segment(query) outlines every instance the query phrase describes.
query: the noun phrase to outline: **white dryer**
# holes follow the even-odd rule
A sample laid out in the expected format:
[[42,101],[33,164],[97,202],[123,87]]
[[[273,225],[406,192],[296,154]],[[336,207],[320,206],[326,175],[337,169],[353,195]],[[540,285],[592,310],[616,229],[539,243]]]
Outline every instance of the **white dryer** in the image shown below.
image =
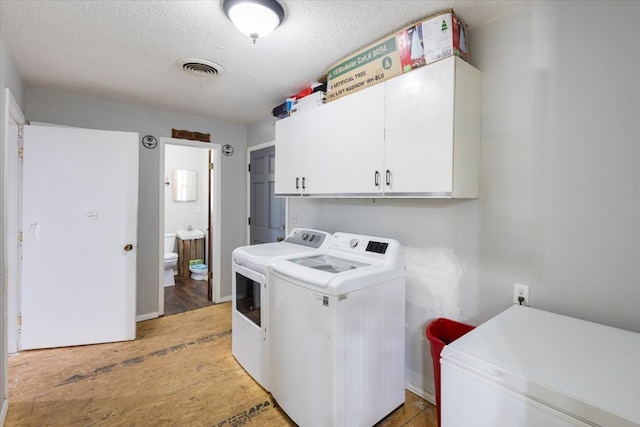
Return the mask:
[[271,368],[270,391],[280,407],[299,425],[307,427],[373,426],[405,401],[405,267],[400,244],[396,240],[336,232],[331,238],[329,247],[324,254],[278,260],[271,264],[270,316],[270,363]]
[[269,296],[269,283],[268,266],[274,259],[316,254],[325,249],[329,242],[331,234],[321,231],[306,229],[294,229],[284,241],[240,247],[235,249],[232,254],[232,354],[243,367],[265,390],[269,391],[269,333],[268,328]]

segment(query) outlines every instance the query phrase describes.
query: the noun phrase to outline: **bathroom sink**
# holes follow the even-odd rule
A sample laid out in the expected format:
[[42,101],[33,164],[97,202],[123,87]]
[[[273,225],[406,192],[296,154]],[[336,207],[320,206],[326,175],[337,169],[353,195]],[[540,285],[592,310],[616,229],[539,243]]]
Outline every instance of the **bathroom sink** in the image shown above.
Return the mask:
[[200,230],[195,229],[193,230],[178,230],[176,233],[177,237],[183,240],[195,239],[202,238],[205,236],[204,232]]

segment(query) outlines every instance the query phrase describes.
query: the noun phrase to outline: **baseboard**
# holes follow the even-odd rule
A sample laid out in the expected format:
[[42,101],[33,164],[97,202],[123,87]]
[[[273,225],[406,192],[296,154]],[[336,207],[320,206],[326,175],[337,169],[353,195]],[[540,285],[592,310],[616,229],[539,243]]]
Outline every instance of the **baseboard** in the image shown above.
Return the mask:
[[426,400],[434,405],[436,405],[436,399],[434,395],[415,385],[408,382],[405,383],[405,388],[409,391]]
[[3,402],[2,403],[2,407],[0,413],[0,425],[4,426],[4,424],[5,422],[9,404],[8,399],[5,398]]
[[221,298],[219,302],[220,303],[228,302],[232,300],[232,296],[227,296],[222,298]]
[[155,311],[157,312],[153,312],[140,315],[136,316],[136,322],[138,322],[152,319],[157,318],[160,316],[159,312]]

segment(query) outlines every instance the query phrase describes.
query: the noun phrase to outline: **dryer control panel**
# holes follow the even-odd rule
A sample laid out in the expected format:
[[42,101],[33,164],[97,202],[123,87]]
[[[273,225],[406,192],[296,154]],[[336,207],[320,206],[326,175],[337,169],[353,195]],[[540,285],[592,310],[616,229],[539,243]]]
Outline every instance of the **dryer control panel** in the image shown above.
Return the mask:
[[382,254],[386,253],[389,244],[386,242],[369,241],[368,245],[367,243],[366,251],[378,253]]
[[290,243],[296,244],[313,248],[319,248],[327,237],[329,234],[320,231],[308,229],[294,229],[284,241]]
[[395,240],[386,238],[337,232],[332,236],[327,253],[336,252],[336,256],[349,257],[355,257],[355,259],[368,263],[383,264],[403,268],[404,262],[402,255],[401,245]]

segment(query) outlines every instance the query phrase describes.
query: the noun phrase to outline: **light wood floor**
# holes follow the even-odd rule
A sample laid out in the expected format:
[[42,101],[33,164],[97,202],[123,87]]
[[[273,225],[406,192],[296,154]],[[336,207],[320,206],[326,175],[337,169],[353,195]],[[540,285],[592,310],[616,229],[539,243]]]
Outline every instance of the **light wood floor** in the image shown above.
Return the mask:
[[[231,355],[231,323],[230,302],[138,323],[136,341],[55,349],[26,351],[9,359],[9,394],[10,404],[5,426],[204,426],[231,427],[244,425],[273,426],[295,426],[275,404],[274,400],[244,371]],[[407,391],[407,402],[378,424],[385,427],[398,426],[437,427],[435,407]]]

